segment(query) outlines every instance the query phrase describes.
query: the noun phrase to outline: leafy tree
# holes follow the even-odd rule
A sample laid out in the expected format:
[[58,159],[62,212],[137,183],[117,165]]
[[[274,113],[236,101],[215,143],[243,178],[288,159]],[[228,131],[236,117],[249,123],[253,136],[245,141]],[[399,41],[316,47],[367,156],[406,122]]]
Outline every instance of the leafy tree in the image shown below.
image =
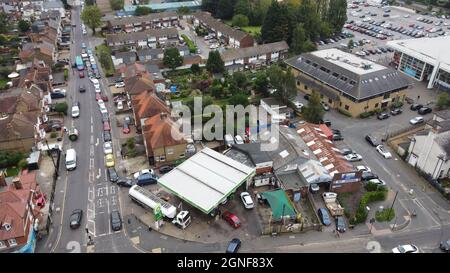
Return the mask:
[[329,37],[333,32],[333,30],[329,23],[325,21],[321,21],[319,27],[319,35],[322,37]]
[[217,99],[221,98],[224,92],[223,91],[223,86],[220,84],[214,84],[209,88],[212,96]]
[[276,89],[275,96],[279,98],[282,101],[287,104],[290,98],[292,98],[297,92],[296,84],[294,75],[292,74],[290,69],[283,71],[283,69],[277,65],[272,65],[268,70],[268,75],[270,80],[270,84]]
[[9,22],[9,20],[6,13],[2,12],[0,12],[0,33],[5,34],[3,33],[7,33],[10,29]]
[[215,50],[216,51],[210,51],[209,54],[206,66],[206,69],[211,73],[223,73],[225,70],[225,66],[223,61],[221,57],[219,52]]
[[266,93],[268,89],[269,81],[267,77],[267,74],[263,71],[261,71],[257,73],[255,81],[253,82],[254,88],[257,92]]
[[449,102],[449,97],[448,93],[444,92],[440,94],[439,94],[437,99],[437,103],[436,104],[439,109],[443,109],[447,107],[449,105],[450,101]]
[[217,17],[221,18],[222,19],[230,19],[233,15],[233,11],[236,0],[218,0],[217,3],[216,13]]
[[23,159],[27,157],[27,156],[25,153],[21,152],[17,152],[0,150],[0,168],[6,168],[10,167],[17,166],[19,162]]
[[242,89],[247,87],[248,85],[248,80],[246,76],[243,72],[237,72],[233,73],[233,81],[236,83],[237,87],[238,87]]
[[242,14],[236,14],[238,15],[234,15],[232,19],[232,25],[234,26],[243,27],[248,26],[249,22],[249,20],[247,16]]
[[142,16],[147,15],[153,12],[153,11],[150,7],[142,6],[138,6],[135,10],[135,15],[138,16]]
[[347,46],[348,46],[349,49],[351,49],[355,47],[355,43],[354,43],[353,39],[350,39]]
[[344,24],[347,19],[347,1],[345,0],[329,0],[328,17],[327,15],[328,19],[327,21],[334,31],[335,32],[337,32],[341,30]]
[[313,92],[312,95],[309,100],[308,105],[304,107],[303,112],[303,116],[305,120],[312,123],[319,124],[322,119],[324,114],[324,110],[320,102],[320,96],[317,92]]
[[302,24],[298,24],[293,33],[293,35],[292,42],[290,47],[293,53],[298,54],[315,50],[316,49],[316,45],[312,42],[309,39],[306,35],[305,31]]
[[20,20],[18,23],[18,27],[21,32],[23,33],[27,32],[30,28],[30,26],[31,26],[29,22],[24,20]]
[[66,102],[61,102],[63,103],[58,103],[56,104],[54,110],[55,108],[55,111],[60,113],[67,114],[67,112],[68,106]]
[[84,23],[93,30],[93,34],[95,34],[95,30],[96,28],[101,26],[101,17],[102,17],[100,9],[96,6],[92,5],[93,6],[85,6],[82,13],[81,14],[81,18]]
[[109,0],[111,8],[114,10],[122,10],[124,6],[124,0]]
[[178,14],[183,14],[181,15],[188,14],[190,13],[190,9],[188,7],[184,6],[181,7],[177,10]]
[[237,93],[228,99],[228,102],[229,104],[234,106],[241,105],[244,107],[246,107],[249,103],[248,97],[246,94],[242,93]]
[[91,6],[95,4],[95,0],[85,0],[86,7],[87,6]]
[[203,0],[201,5],[201,9],[204,11],[207,11],[213,14],[214,16],[216,13],[218,1],[216,0]]
[[108,70],[112,68],[111,65],[111,58],[109,53],[104,51],[101,51],[99,55],[99,61],[105,70]]
[[[249,24],[254,26],[258,26],[263,24],[266,13],[266,12],[262,6],[260,5],[256,5],[251,11],[248,16],[249,20]],[[258,3],[260,3],[259,1]]]
[[298,23],[302,23],[305,31],[306,36],[311,40],[315,40],[318,38],[320,31],[320,22],[321,24],[320,16],[317,11],[317,6],[315,2],[310,0],[303,0],[300,5],[296,13],[296,19]]
[[407,5],[411,5],[412,3],[412,1],[410,0],[406,0],[405,3]]
[[292,34],[293,26],[293,19],[287,5],[278,3],[277,1],[273,1],[267,12],[264,22],[261,29],[261,35],[263,42],[267,43],[280,41],[284,40],[290,43]]
[[195,64],[192,64],[190,68],[192,73],[197,74],[200,72],[200,68],[199,65],[194,63]]
[[172,69],[173,70],[183,64],[183,58],[180,54],[178,49],[174,47],[170,47],[165,50],[163,60],[164,65]]
[[241,14],[247,16],[251,13],[251,6],[249,0],[238,0],[235,5],[234,8],[234,14]]

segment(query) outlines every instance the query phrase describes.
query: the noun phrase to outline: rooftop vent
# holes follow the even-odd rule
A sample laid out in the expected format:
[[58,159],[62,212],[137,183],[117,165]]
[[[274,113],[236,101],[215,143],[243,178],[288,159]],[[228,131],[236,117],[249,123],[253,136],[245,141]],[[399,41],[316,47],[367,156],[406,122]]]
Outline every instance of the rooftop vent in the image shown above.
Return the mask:
[[372,68],[372,65],[368,63],[363,62],[362,61],[361,66],[364,70],[368,70]]

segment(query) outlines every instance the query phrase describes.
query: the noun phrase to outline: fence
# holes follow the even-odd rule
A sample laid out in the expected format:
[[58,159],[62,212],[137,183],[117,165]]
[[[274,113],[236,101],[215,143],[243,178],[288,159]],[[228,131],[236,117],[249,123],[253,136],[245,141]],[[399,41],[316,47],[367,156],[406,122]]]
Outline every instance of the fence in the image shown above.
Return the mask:
[[409,132],[411,132],[412,133],[420,130],[424,128],[421,127],[424,127],[424,123],[428,123],[427,122],[432,119],[430,118],[426,120],[425,121],[425,122],[419,125],[414,125],[399,129],[398,130],[390,131],[387,133],[386,140],[388,140],[403,134]]

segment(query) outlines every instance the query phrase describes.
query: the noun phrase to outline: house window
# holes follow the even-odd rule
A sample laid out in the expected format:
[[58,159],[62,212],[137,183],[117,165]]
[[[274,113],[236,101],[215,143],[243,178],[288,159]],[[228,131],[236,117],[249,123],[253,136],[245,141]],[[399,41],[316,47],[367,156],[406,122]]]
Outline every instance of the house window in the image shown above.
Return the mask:
[[179,157],[181,158],[184,158],[185,156],[184,152],[182,155],[181,153]]
[[349,110],[349,106],[347,105],[345,105],[345,110]]
[[169,148],[166,150],[166,154],[170,155],[173,154],[173,148]]
[[332,104],[332,99],[329,98],[328,101],[329,104]]
[[388,94],[387,92],[383,97],[383,99],[388,99],[390,96],[389,92]]
[[9,239],[8,242],[9,246],[12,247],[17,245],[17,243],[15,239],[13,238],[14,239]]
[[374,107],[377,108],[378,108],[379,104],[380,103],[376,103]]
[[342,106],[342,102],[340,102],[339,104],[340,108]]
[[306,85],[304,85],[304,89],[307,90],[308,90],[308,86]]
[[4,241],[0,241],[0,249],[5,248],[6,248],[6,245]]
[[163,156],[160,156],[159,161],[163,162],[163,160],[164,162],[166,158],[165,155],[161,155]]
[[320,94],[320,98],[323,99],[324,95],[323,97],[323,94]]
[[300,85],[300,81],[297,80],[296,82],[297,86]]

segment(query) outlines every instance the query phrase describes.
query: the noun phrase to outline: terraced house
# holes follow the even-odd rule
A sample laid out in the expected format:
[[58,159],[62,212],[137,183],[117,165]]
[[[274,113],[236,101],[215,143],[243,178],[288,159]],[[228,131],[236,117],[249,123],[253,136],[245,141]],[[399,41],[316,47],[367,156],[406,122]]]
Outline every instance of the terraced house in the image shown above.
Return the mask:
[[296,82],[298,90],[304,93],[310,94],[314,91],[319,93],[322,101],[346,114],[356,117],[365,112],[373,111],[379,109],[384,109],[397,102],[403,102],[406,96],[407,90],[410,82],[399,72],[370,61],[363,59],[337,49],[332,48],[299,55],[285,61],[291,68],[297,80]]
[[179,24],[179,19],[176,12],[162,12],[160,13],[152,13],[148,15],[144,16],[137,16],[120,18],[107,20],[106,25],[107,31],[110,33],[117,33],[124,32],[129,33],[142,31],[148,29],[154,29],[161,28],[174,27]]
[[106,44],[114,50],[118,49],[121,47],[126,46],[131,49],[150,48],[155,48],[159,45],[165,45],[163,46],[172,45],[177,45],[179,42],[178,36],[178,32],[176,28],[168,28],[164,29],[151,29],[144,31],[140,32],[128,33],[112,34],[106,35]]

